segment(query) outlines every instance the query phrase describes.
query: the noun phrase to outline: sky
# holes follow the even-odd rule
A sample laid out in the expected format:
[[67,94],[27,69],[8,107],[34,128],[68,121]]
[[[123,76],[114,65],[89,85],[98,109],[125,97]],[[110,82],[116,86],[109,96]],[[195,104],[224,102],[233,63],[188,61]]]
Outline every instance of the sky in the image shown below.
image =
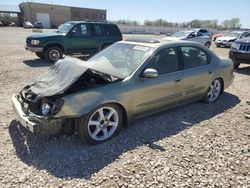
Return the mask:
[[[142,23],[146,20],[164,19],[171,22],[179,22],[190,21],[194,19],[199,19],[203,20],[208,19],[217,19],[219,22],[236,17],[240,18],[241,22],[243,28],[250,28],[250,0],[122,0],[56,0],[29,0],[31,2],[49,3],[70,6],[106,9],[107,11],[107,19],[112,21],[113,20],[125,19],[138,21]],[[22,2],[27,0],[0,0],[0,4],[17,5]]]

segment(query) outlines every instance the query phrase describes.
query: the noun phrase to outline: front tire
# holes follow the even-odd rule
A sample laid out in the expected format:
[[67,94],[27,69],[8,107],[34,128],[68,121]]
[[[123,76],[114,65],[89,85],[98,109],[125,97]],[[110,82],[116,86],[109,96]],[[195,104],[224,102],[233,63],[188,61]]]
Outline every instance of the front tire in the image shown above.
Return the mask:
[[51,61],[49,62],[54,62],[62,58],[63,53],[61,49],[58,47],[49,47],[49,48],[45,50],[45,56],[46,60]]
[[101,106],[100,106],[91,111],[88,115],[79,119],[77,127],[78,129],[78,134],[81,139],[89,144],[98,144],[106,141],[110,139],[116,135],[118,133],[122,126],[123,119],[123,115],[122,111],[120,107],[114,104],[106,104]]
[[210,84],[209,88],[208,88],[203,100],[207,103],[212,103],[216,102],[220,95],[221,95],[223,87],[222,85],[222,81],[220,79],[216,79]]

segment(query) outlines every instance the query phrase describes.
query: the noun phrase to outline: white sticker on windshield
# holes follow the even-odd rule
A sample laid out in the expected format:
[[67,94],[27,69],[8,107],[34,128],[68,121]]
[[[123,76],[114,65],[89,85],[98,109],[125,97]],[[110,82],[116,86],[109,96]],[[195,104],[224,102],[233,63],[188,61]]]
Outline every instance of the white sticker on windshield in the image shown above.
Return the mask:
[[140,46],[136,46],[132,49],[144,51],[146,51],[150,49],[147,47]]

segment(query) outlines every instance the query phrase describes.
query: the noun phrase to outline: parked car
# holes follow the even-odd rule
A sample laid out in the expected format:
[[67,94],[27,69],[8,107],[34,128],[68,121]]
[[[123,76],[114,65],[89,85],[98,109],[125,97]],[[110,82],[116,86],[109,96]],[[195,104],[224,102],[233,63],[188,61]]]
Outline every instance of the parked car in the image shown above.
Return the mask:
[[26,42],[26,49],[30,51],[35,52],[38,57],[42,59],[46,59],[53,62],[58,60],[63,57],[63,54],[67,54],[84,53],[93,54],[98,52],[102,50],[115,42],[122,40],[122,35],[117,25],[111,23],[101,22],[84,22],[70,21],[62,25],[56,32],[52,33],[45,33],[32,35],[27,37]]
[[215,41],[216,46],[219,47],[231,47],[232,43],[238,39],[241,35],[244,32],[242,31],[235,31],[231,32],[225,33],[223,37],[218,37]]
[[233,81],[233,64],[231,60],[226,58],[221,59],[207,48],[197,43],[187,41],[161,42],[154,40],[134,40],[118,42],[100,52],[87,61],[84,62],[78,59],[68,57],[58,61],[55,65],[52,66],[46,74],[39,77],[37,81],[25,87],[18,93],[13,95],[12,99],[13,107],[22,125],[35,133],[42,133],[50,134],[56,130],[62,129],[68,133],[73,133],[75,129],[83,140],[91,144],[95,144],[103,142],[111,138],[118,133],[122,126],[127,126],[131,120],[154,113],[189,102],[203,100],[208,103],[212,103],[216,101],[223,92]]
[[208,29],[202,28],[197,28],[195,29],[194,30],[194,31],[199,32],[205,35],[210,37],[211,38],[212,38],[212,34]]
[[11,22],[10,21],[9,26],[14,27],[16,26],[16,23],[15,22]]
[[178,32],[177,32],[167,37],[163,38],[163,40],[169,41],[182,40],[186,40],[196,42],[209,48],[211,44],[211,39],[210,37],[199,32],[193,31],[180,31]]
[[34,28],[38,29],[42,29],[43,27],[42,23],[40,22],[35,22],[34,24]]
[[23,27],[26,28],[33,28],[34,27],[32,23],[28,21],[26,22],[24,22]]
[[250,31],[245,31],[238,37],[237,41],[239,39],[245,38],[250,36]]
[[0,21],[0,27],[3,27],[4,25],[2,21]]
[[235,41],[232,45],[229,53],[229,57],[233,60],[234,64],[234,68],[238,68],[239,67],[241,63],[246,64],[250,64],[250,32],[248,36],[249,37],[244,37]]
[[1,20],[3,21],[1,21],[1,26],[9,26],[10,22],[6,21]]
[[218,32],[220,33],[216,33],[212,35],[212,41],[215,41],[217,38],[222,37],[224,36],[226,32]]

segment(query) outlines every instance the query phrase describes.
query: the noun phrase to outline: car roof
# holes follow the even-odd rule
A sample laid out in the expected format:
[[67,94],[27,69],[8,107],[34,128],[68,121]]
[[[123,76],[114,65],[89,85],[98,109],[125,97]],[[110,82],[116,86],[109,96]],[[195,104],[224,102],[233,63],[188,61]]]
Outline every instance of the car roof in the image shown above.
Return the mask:
[[245,31],[232,31],[229,33],[235,33],[240,34],[244,32]]
[[204,28],[196,28],[193,30],[199,30],[197,31],[201,30],[205,30],[208,31],[208,29]]
[[169,41],[162,39],[161,40],[157,39],[150,39],[152,38],[145,39],[137,38],[139,39],[134,38],[133,39],[129,39],[118,42],[119,43],[123,43],[137,45],[147,46],[148,47],[157,48],[161,46],[168,45],[177,45],[175,44],[184,45],[188,45],[203,46],[195,42],[182,40],[178,41]]
[[177,31],[179,32],[190,33],[194,32],[199,33],[203,34],[202,33],[196,30],[184,30],[182,31]]
[[196,32],[193,30],[182,30],[180,31],[176,31],[179,32]]
[[90,21],[68,21],[68,23],[76,23],[74,24],[83,23],[89,23],[93,24],[91,23],[96,24],[107,24],[112,25],[110,24],[115,25],[114,23],[110,22],[104,22],[98,21],[100,22]]

